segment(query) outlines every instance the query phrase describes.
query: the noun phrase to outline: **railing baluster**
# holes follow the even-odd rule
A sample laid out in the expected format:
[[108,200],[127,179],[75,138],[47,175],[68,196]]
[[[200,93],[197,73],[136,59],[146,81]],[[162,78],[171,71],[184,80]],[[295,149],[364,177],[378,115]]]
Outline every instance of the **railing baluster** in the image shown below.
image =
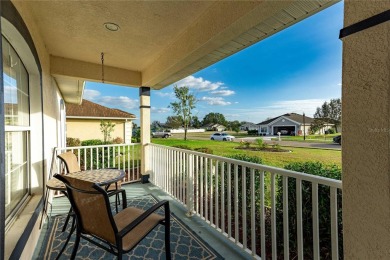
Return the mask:
[[283,224],[283,228],[284,248],[284,259],[288,260],[289,258],[289,223],[288,204],[288,178],[287,176],[283,176]]
[[194,209],[194,193],[193,195],[194,187],[194,177],[193,170],[194,166],[193,161],[193,155],[189,154],[188,155],[188,161],[187,166],[188,164],[187,171],[187,187],[186,194],[187,196],[186,201],[187,207],[188,213],[187,211],[187,216],[192,216]]
[[298,256],[298,260],[303,260],[303,228],[302,209],[302,183],[301,179],[297,179],[296,182],[296,195],[297,201],[296,199],[297,207],[297,246]]
[[204,202],[203,204],[204,198],[204,167],[203,163],[205,158],[200,158],[200,216],[203,217],[204,217]]
[[199,157],[197,154],[195,157],[195,180],[196,180],[195,184],[196,186],[194,198],[196,199],[196,213],[200,212],[199,211],[199,201],[201,197],[199,195]]
[[246,167],[244,166],[242,166],[242,173],[241,171],[242,179],[242,189],[241,193],[242,199],[242,212],[243,238],[243,247],[246,248],[247,248],[247,222],[246,209],[247,211],[246,196],[247,192],[246,191]]
[[210,198],[209,203],[210,203],[209,207],[210,215],[210,222],[212,226],[215,223],[214,218],[214,204],[213,206],[214,200],[213,202],[214,194],[213,177],[214,176],[215,176],[214,168],[213,164],[213,160],[211,158],[210,161]]
[[235,242],[236,244],[239,243],[239,229],[238,208],[238,166],[236,163],[234,166],[234,202],[235,220]]
[[330,190],[330,204],[331,210],[331,226],[332,252],[332,259],[337,259],[339,258],[338,245],[339,244],[338,239],[338,213],[337,192],[337,188],[331,187]]
[[225,225],[225,162],[222,161],[221,164],[221,229],[222,233],[224,233],[226,232]]
[[261,257],[262,259],[266,259],[266,246],[265,227],[265,185],[264,181],[265,173],[263,170],[260,174],[260,188],[259,186],[260,192],[260,219],[261,239]]
[[256,222],[255,217],[256,205],[255,201],[256,197],[255,190],[255,171],[252,167],[252,169],[250,169],[250,177],[251,203],[251,244],[252,256],[256,256]]
[[312,204],[313,212],[312,210],[313,218],[313,257],[314,259],[318,259],[320,258],[319,245],[319,224],[318,205],[318,184],[316,183],[312,183]]
[[229,163],[227,164],[228,170],[228,174],[227,181],[228,189],[227,193],[228,199],[228,238],[231,238],[232,236],[232,210],[231,191],[231,167],[232,167],[231,163]]
[[208,209],[208,198],[209,194],[208,187],[208,158],[205,158],[205,189],[205,219],[206,221],[210,219],[208,219],[209,214]]
[[272,257],[273,259],[277,259],[277,249],[276,228],[276,202],[275,197],[276,197],[275,178],[275,173],[271,172],[271,227],[272,247]]
[[215,223],[217,230],[219,227],[219,177],[218,179],[219,173],[219,161],[216,160],[215,171],[215,207]]

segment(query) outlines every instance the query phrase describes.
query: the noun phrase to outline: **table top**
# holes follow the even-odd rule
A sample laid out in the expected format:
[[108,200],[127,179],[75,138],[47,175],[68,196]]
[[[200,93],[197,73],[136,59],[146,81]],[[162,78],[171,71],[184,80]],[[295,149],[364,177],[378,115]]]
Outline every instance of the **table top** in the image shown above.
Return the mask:
[[[100,169],[96,170],[89,170],[71,173],[67,175],[67,176],[87,181],[95,183],[102,186],[114,183],[124,178],[124,171],[119,169]],[[65,184],[56,178],[52,178],[46,183],[46,187],[49,189],[62,191],[66,190]]]

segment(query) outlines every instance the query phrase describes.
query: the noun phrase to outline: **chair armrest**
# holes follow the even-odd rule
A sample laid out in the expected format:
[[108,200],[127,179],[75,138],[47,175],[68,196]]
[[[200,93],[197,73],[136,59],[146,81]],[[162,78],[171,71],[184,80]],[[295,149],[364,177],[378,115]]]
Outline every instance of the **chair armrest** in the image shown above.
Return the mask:
[[169,201],[165,200],[162,201],[157,203],[150,208],[142,214],[118,233],[118,237],[122,237],[124,236],[138,225],[150,215],[153,213],[162,206],[164,206],[165,214],[165,219],[166,219],[168,215],[168,222],[169,220],[170,212],[169,205]]

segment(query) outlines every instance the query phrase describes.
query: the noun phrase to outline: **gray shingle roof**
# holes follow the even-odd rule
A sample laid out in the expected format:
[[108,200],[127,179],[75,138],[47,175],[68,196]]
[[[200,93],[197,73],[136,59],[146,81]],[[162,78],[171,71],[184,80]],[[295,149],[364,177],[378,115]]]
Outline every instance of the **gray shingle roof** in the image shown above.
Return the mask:
[[[287,118],[302,124],[303,122],[303,115],[302,115],[295,113],[286,113],[286,114],[276,117],[266,120],[257,124],[258,125],[266,125],[283,116]],[[305,116],[305,124],[309,124],[313,122],[314,120],[313,118]]]

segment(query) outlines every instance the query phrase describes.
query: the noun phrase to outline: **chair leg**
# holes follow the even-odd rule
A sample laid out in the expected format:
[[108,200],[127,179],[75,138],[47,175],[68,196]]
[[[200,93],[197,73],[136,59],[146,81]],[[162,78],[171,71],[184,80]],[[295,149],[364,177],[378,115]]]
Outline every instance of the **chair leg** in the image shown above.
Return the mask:
[[64,232],[68,224],[70,216],[71,216],[72,212],[72,208],[71,207],[69,211],[63,227],[62,232]]
[[169,260],[171,259],[170,240],[170,221],[168,221],[170,220],[166,221],[165,226],[165,245],[166,255],[166,259]]
[[73,220],[72,225],[70,232],[64,245],[56,258],[56,260],[58,260],[60,256],[61,256],[65,249],[75,229],[75,223]]
[[77,230],[76,237],[76,238],[74,246],[71,257],[72,260],[75,259],[79,244],[80,240],[80,234]]

